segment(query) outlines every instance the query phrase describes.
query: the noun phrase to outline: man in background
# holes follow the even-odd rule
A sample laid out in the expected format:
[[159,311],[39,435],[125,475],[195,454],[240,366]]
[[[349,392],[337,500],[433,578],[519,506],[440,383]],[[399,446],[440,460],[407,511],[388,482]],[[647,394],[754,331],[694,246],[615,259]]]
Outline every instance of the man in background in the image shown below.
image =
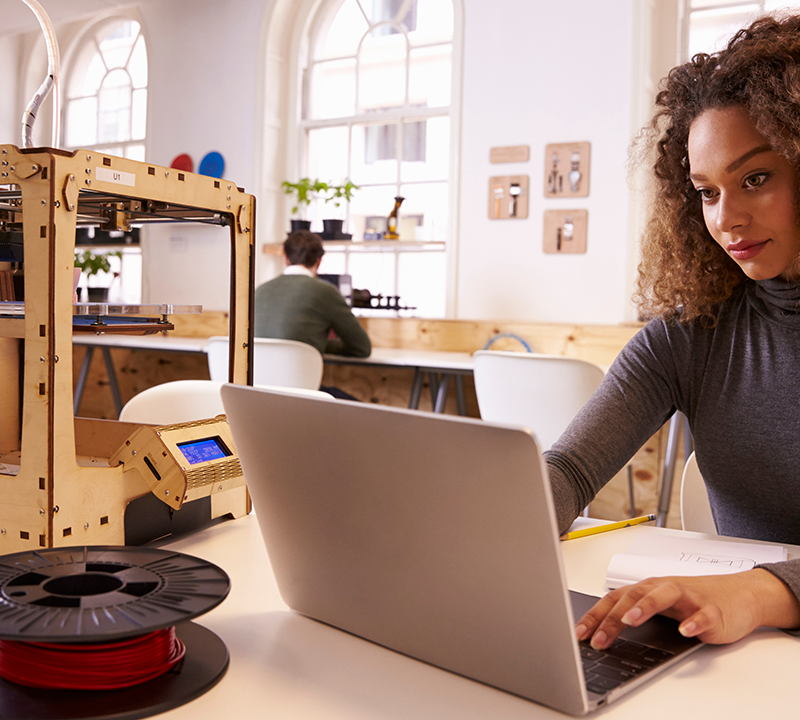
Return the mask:
[[[255,292],[255,337],[290,339],[310,344],[322,353],[330,353],[355,357],[369,357],[372,345],[367,334],[336,287],[316,277],[319,266],[325,252],[319,235],[308,231],[298,231],[289,235],[284,243],[285,270],[282,275],[258,287]],[[329,337],[332,330],[336,337]]]

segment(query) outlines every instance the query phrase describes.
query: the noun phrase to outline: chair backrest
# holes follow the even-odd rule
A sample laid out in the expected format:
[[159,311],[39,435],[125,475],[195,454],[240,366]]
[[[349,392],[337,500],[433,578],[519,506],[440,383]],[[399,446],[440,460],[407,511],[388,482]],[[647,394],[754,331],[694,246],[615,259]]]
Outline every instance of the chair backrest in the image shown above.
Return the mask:
[[706,487],[698,466],[694,451],[687,460],[683,474],[680,499],[682,529],[716,535],[717,533],[707,494]]
[[[131,398],[121,410],[119,420],[127,422],[161,425],[166,425],[212,418],[225,412],[220,393],[223,382],[208,380],[181,380],[161,384],[147,389]],[[319,390],[264,386],[266,389],[329,400],[334,400],[333,396]]]
[[[323,357],[312,345],[292,340],[256,338],[254,342],[253,384],[259,386],[289,387],[319,390],[323,373]],[[228,382],[228,337],[216,336],[208,339],[207,350],[210,376],[211,380]]]
[[180,380],[165,383],[146,389],[129,400],[121,410],[119,419],[128,422],[165,425],[210,418],[225,412],[219,391],[223,383],[207,380]]
[[543,451],[554,443],[601,383],[604,376],[603,369],[593,364],[579,359],[529,353],[481,350],[474,353],[474,375],[476,392],[481,418],[489,421],[525,425],[535,432]]

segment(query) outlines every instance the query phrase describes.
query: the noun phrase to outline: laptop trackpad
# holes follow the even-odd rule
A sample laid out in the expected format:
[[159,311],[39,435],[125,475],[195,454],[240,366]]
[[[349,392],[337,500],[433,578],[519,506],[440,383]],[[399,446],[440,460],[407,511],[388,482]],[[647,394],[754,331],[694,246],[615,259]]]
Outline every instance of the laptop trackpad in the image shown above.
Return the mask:
[[[678,621],[658,615],[639,627],[627,627],[620,634],[621,638],[664,650],[676,654],[701,643],[695,638],[684,638],[678,631]],[[576,623],[600,598],[573,591],[569,592]]]

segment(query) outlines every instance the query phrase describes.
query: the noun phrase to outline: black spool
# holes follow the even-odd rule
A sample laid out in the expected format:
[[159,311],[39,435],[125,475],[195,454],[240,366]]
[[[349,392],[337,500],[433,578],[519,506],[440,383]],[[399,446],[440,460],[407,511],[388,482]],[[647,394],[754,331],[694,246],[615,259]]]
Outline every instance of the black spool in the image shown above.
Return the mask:
[[86,546],[23,552],[0,557],[0,639],[33,642],[101,644],[142,635],[160,629],[175,626],[177,636],[186,644],[186,656],[176,668],[150,681],[122,690],[54,690],[25,687],[0,678],[0,717],[12,720],[52,720],[97,719],[131,720],[160,713],[189,702],[215,685],[224,676],[229,660],[226,646],[214,633],[190,621],[221,603],[230,591],[230,580],[225,572],[213,564],[185,554],[152,548],[109,546]]

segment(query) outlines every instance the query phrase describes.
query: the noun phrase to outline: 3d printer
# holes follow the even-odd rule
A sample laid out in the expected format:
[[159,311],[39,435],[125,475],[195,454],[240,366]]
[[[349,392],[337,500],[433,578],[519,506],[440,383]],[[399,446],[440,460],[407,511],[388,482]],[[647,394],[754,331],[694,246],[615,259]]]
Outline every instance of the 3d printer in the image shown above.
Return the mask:
[[139,426],[110,421],[73,418],[72,334],[76,332],[144,334],[171,330],[170,314],[199,311],[197,306],[73,304],[73,264],[76,228],[92,225],[111,230],[154,222],[202,222],[228,227],[231,236],[230,381],[251,384],[255,199],[231,182],[90,151],[68,152],[52,148],[22,148],[0,144],[0,233],[11,239],[21,232],[24,249],[24,302],[0,302],[0,376],[6,389],[0,396],[0,553],[75,544],[112,545],[151,539],[138,531],[139,518],[157,516],[207,519],[227,514],[242,515],[250,509],[244,479],[212,485],[188,498],[179,510],[157,498],[141,474],[109,462]]

